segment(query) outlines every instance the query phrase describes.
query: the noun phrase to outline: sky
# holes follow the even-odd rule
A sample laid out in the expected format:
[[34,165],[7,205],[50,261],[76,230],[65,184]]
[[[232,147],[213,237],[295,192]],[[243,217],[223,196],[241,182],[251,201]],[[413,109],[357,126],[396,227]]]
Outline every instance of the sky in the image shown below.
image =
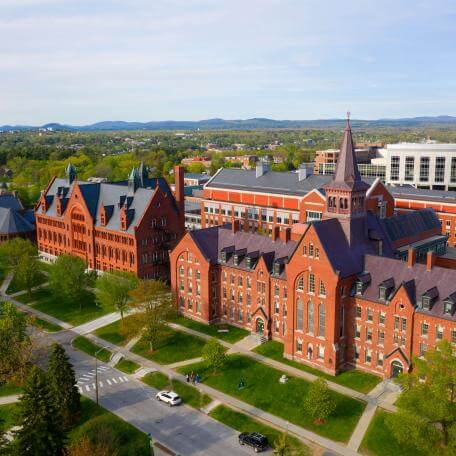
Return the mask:
[[25,124],[38,125],[54,122],[82,125],[105,120],[149,121],[158,120],[198,120],[218,117],[228,119],[263,117],[279,119],[311,119],[343,117],[348,109],[356,119],[391,118],[428,115],[456,115],[456,0],[103,0],[0,0],[0,124]]

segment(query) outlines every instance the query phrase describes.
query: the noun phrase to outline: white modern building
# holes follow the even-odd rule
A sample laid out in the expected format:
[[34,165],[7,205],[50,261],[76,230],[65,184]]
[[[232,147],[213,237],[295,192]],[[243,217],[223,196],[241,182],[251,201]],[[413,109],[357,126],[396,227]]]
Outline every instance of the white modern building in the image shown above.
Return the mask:
[[412,185],[418,188],[425,188],[439,190],[456,190],[456,144],[443,144],[431,142],[424,143],[407,143],[389,144],[383,149],[379,150],[380,160],[385,162],[386,168],[386,183],[393,185]]

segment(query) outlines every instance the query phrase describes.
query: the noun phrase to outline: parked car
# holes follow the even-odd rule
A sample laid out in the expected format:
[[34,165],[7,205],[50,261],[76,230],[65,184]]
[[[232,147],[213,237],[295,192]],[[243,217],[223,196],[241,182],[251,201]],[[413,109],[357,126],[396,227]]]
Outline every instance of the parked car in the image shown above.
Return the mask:
[[262,452],[267,449],[269,445],[267,437],[259,433],[254,432],[250,433],[244,432],[239,435],[239,441],[240,445],[247,445],[252,447],[256,453]]
[[169,406],[173,406],[178,405],[182,403],[182,400],[180,396],[174,392],[170,391],[159,391],[156,396],[157,400],[167,403]]

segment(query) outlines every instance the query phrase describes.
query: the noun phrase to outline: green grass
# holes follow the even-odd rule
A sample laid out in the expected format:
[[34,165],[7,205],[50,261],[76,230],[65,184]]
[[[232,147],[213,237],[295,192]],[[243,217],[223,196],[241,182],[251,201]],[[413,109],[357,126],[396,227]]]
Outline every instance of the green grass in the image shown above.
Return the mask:
[[150,454],[149,441],[148,436],[131,425],[105,409],[97,405],[88,398],[82,397],[81,400],[82,412],[79,421],[74,429],[70,432],[69,439],[69,444],[73,443],[85,436],[92,441],[99,435],[100,426],[105,426],[110,429],[117,439],[117,456],[145,456]]
[[95,297],[93,293],[89,291],[84,292],[80,300],[82,303],[82,310],[80,310],[80,304],[79,300],[71,301],[65,300],[53,294],[49,287],[32,292],[32,296],[22,295],[16,299],[26,304],[33,302],[33,308],[37,309],[58,319],[76,326],[100,317],[115,310],[113,308],[109,308],[98,306],[95,301]]
[[22,388],[18,386],[12,384],[6,383],[8,384],[1,384],[0,387],[0,397],[4,396],[8,396],[21,393],[22,392]]
[[16,424],[17,420],[16,416],[18,409],[17,404],[9,404],[0,406],[0,430],[8,430]]
[[32,319],[32,324],[37,327],[47,332],[57,332],[62,330],[63,328],[60,326],[56,324],[47,321],[36,317]]
[[381,381],[380,377],[358,370],[349,370],[341,373],[336,376],[329,375],[319,370],[292,360],[289,360],[283,357],[283,351],[284,347],[282,343],[270,340],[254,349],[253,351],[264,356],[318,376],[330,381],[352,389],[363,393],[367,393],[371,390]]
[[[291,377],[286,384],[280,384],[279,379],[284,372],[272,368],[242,355],[231,355],[223,368],[215,376],[202,362],[184,367],[178,370],[183,373],[191,370],[199,373],[204,383],[214,388],[291,422],[308,429],[332,440],[347,442],[365,407],[364,403],[332,391],[331,394],[336,403],[335,411],[324,424],[320,425],[315,424],[304,408],[303,401],[306,396],[310,383],[300,378]],[[245,382],[245,388],[239,391],[238,386],[241,377]]]
[[123,358],[116,364],[115,368],[116,368],[128,374],[132,374],[141,367],[138,363],[134,362],[134,361]]
[[159,372],[153,372],[140,379],[148,385],[159,390],[167,389],[171,388],[175,392],[180,395],[184,403],[198,409],[207,406],[212,400],[207,394],[203,394],[195,387],[189,384],[173,379],[170,386],[169,378],[165,375]]
[[201,356],[205,341],[202,339],[167,327],[165,336],[153,352],[150,351],[148,343],[142,339],[133,346],[132,352],[161,364],[170,364],[184,360],[196,358]]
[[[11,294],[24,290],[24,287],[19,284],[17,278],[16,280],[16,275],[14,275],[6,291],[8,293],[6,294]],[[47,278],[41,271],[39,274],[40,276],[36,283],[39,285],[45,282],[46,282]]]
[[[172,321],[177,324],[181,325],[185,327],[208,335],[230,343],[234,343],[249,335],[249,331],[227,324],[215,324],[209,325],[181,316],[176,316]],[[229,332],[219,332],[219,329],[225,329]]]
[[[133,337],[129,337],[121,332],[121,320],[116,321],[98,329],[94,332],[95,335],[103,339],[116,345],[125,345]],[[128,320],[135,317],[134,315],[130,316],[124,317],[124,324],[128,325]]]
[[[77,336],[73,341],[73,347],[74,347],[94,357],[97,351],[101,349],[101,347],[83,336]],[[104,348],[98,353],[97,358],[104,362],[109,362],[111,355],[111,351]]]
[[402,445],[395,439],[386,423],[386,417],[388,416],[388,412],[381,410],[377,410],[367,430],[359,450],[364,454],[375,456],[424,456],[424,454],[412,447]]
[[[274,444],[278,439],[282,432],[250,417],[242,413],[223,405],[219,405],[209,413],[209,416],[240,432],[259,432],[267,437],[272,448]],[[304,455],[310,454],[309,448],[298,439],[292,436],[288,436],[288,441],[290,449],[294,454],[303,456]]]

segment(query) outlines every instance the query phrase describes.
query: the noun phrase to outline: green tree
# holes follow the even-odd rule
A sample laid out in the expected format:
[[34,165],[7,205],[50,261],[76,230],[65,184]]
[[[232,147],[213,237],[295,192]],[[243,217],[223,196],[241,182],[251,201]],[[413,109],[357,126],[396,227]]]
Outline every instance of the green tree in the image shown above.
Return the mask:
[[167,322],[171,317],[173,313],[172,295],[164,282],[153,280],[139,280],[135,289],[130,292],[133,301],[132,304],[138,311],[135,320],[137,324],[136,333],[142,332],[144,340],[149,343],[150,351],[155,350],[157,346],[167,333]]
[[17,237],[10,240],[3,242],[0,246],[0,257],[2,262],[14,270],[17,266],[20,261],[24,256],[28,256],[32,257],[37,255],[37,248],[29,240]]
[[49,278],[49,285],[53,293],[65,300],[74,302],[79,301],[80,310],[82,310],[83,296],[86,290],[88,277],[85,271],[86,266],[83,260],[78,257],[67,255],[60,255],[50,269]]
[[18,383],[23,383],[30,365],[33,353],[33,347],[32,342],[26,331],[27,325],[27,319],[25,315],[17,310],[14,305],[8,302],[0,303],[0,384],[9,382]]
[[32,288],[38,285],[42,279],[42,274],[36,257],[24,254],[19,260],[16,266],[15,271],[15,278],[18,284],[22,289],[26,289],[29,296],[30,296],[32,292]]
[[291,456],[292,453],[291,450],[287,433],[280,433],[280,434],[274,443],[274,447],[273,454],[279,456]]
[[387,424],[395,438],[404,445],[413,442],[416,448],[427,454],[456,455],[456,358],[453,354],[453,349],[450,343],[446,341],[441,341],[436,350],[430,350],[426,352],[423,358],[415,358],[413,362],[414,367],[412,373],[401,375],[398,380],[404,390],[396,404],[398,409],[397,413],[387,417]]
[[97,278],[95,286],[95,293],[98,301],[101,305],[109,308],[112,307],[116,308],[120,312],[121,318],[121,324],[123,324],[124,313],[128,310],[131,299],[130,293],[135,287],[137,282],[136,278],[132,273],[120,271],[105,272]]
[[322,379],[318,379],[309,386],[308,392],[304,400],[304,407],[309,416],[313,418],[317,424],[323,424],[329,416],[333,413],[336,407],[336,403],[326,382]]
[[225,363],[226,363],[227,357],[225,348],[214,338],[212,338],[204,345],[202,352],[202,357],[206,364],[210,368],[215,372],[222,368]]
[[9,452],[7,447],[9,443],[5,435],[6,431],[3,427],[4,420],[0,419],[0,456],[6,456]]
[[54,402],[46,377],[35,365],[32,369],[25,385],[23,394],[20,399],[18,404],[19,412],[19,429],[16,433],[16,445],[19,454],[25,456],[39,456],[43,455],[52,456],[62,456],[66,437],[63,428],[63,423]]
[[74,370],[63,347],[58,344],[54,344],[49,361],[47,375],[48,383],[54,402],[55,407],[59,412],[62,418],[64,426],[67,428],[74,424],[80,411],[80,394],[77,388]]

